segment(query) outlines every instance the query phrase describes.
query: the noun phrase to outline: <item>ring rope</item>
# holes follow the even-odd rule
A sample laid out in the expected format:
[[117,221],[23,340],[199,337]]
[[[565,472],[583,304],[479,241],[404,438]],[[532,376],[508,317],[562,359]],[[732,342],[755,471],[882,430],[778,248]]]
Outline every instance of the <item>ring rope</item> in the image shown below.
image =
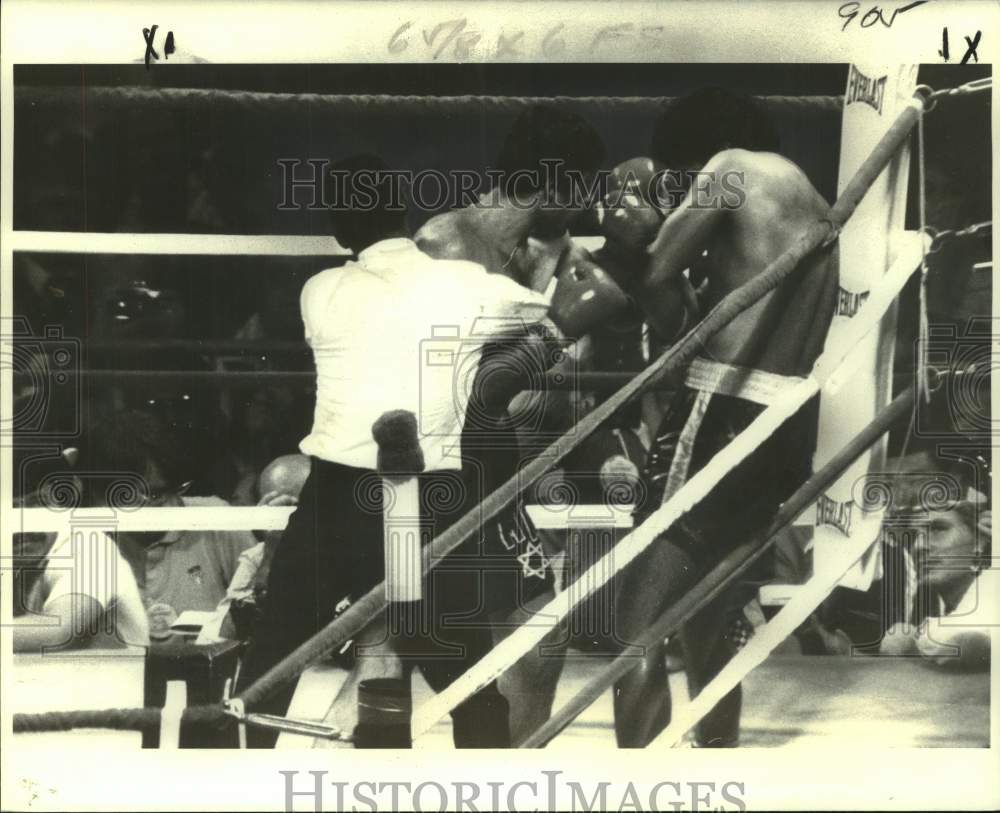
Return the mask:
[[992,76],[979,79],[968,82],[956,87],[937,90],[930,93],[930,98],[934,100],[946,97],[950,97],[968,95],[976,93],[988,91],[992,89]]
[[933,240],[931,248],[928,253],[933,254],[940,251],[942,244],[950,240],[971,237],[976,237],[985,232],[992,231],[993,225],[993,221],[984,221],[956,230],[944,230],[940,231],[936,230],[931,227],[926,227],[926,231],[932,236]]
[[[160,726],[162,709],[154,707],[143,708],[60,711],[37,713],[17,713],[13,715],[13,733],[35,733],[55,731],[66,731],[83,728],[99,728],[117,730],[154,731]],[[186,707],[182,716],[182,724],[203,725],[221,725],[230,719],[222,704]]]
[[[757,276],[723,298],[699,324],[655,362],[587,416],[565,436],[551,445],[549,449],[434,540],[424,550],[424,573],[478,529],[481,518],[493,516],[579,444],[620,408],[638,396],[656,382],[679,372],[699,354],[708,340],[793,273],[803,258],[836,235],[840,227],[853,213],[861,199],[892,158],[913,127],[924,103],[916,95],[894,122],[858,170],[825,219],[806,229],[799,239]],[[322,630],[303,643],[238,696],[249,707],[253,707],[318,660],[356,635],[385,608],[384,583],[380,583]],[[811,378],[802,386],[811,388],[817,383]],[[864,307],[874,304],[871,297]]]
[[[312,386],[315,381],[315,373],[310,371],[242,370],[145,370],[123,369],[85,369],[76,371],[52,371],[16,370],[13,374],[14,380],[29,383],[37,382],[47,375],[119,383],[123,386],[169,382],[198,387],[237,388],[254,386],[291,385]],[[524,391],[599,390],[618,390],[633,379],[636,374],[616,371],[587,371],[570,373],[547,371],[543,382],[526,387]],[[908,381],[913,375],[907,372],[896,372],[893,377]],[[118,345],[118,353],[123,345]]]
[[579,604],[625,568],[679,519],[711,492],[720,480],[753,452],[827,384],[833,385],[855,373],[852,352],[879,323],[919,264],[920,252],[927,236],[910,232],[914,239],[901,251],[895,263],[871,290],[870,295],[849,326],[818,358],[810,376],[788,390],[786,395],[765,409],[755,420],[676,491],[673,496],[577,579],[573,586],[561,592],[532,617],[544,620],[532,625],[530,618],[461,676],[414,712],[412,731],[415,739],[428,730],[449,711],[499,677],[535,645]]
[[15,230],[11,232],[10,247],[16,252],[109,254],[184,255],[209,256],[347,257],[353,256],[333,236],[299,235],[252,235],[218,234],[97,232],[66,232]]
[[[351,94],[287,93],[223,89],[87,85],[81,95],[81,88],[73,86],[45,87],[20,86],[15,88],[15,103],[20,104],[126,104],[133,107],[169,104],[181,104],[193,111],[230,109],[257,110],[300,108],[313,111],[317,108],[325,108],[335,112],[354,112],[392,107],[394,112],[407,113],[422,112],[430,114],[477,106],[498,111],[517,111],[536,104],[573,105],[625,111],[654,110],[672,101],[677,97],[659,96],[527,96],[462,94],[449,96],[402,94]],[[836,113],[843,111],[844,95],[817,95],[807,96],[773,95],[753,97],[775,110],[796,113],[806,110]],[[987,91],[992,88],[992,79],[988,77],[955,87],[936,90],[927,88],[928,111],[941,99]]]
[[[203,506],[141,507],[142,495],[137,488],[124,495],[119,504],[104,508],[77,508],[72,503],[30,508],[15,509],[10,525],[17,525],[16,532],[25,533],[80,528],[118,532],[189,530],[207,531],[214,530],[242,531],[263,530],[281,531],[285,529],[294,506]],[[630,505],[616,506],[597,504],[529,504],[524,506],[535,527],[541,530],[572,527],[631,528],[633,524]]]
[[[293,93],[197,88],[87,85],[83,90],[75,86],[41,87],[22,86],[15,88],[15,102],[19,104],[118,104],[133,107],[160,106],[164,104],[182,105],[192,111],[233,109],[259,111],[270,109],[345,112],[376,111],[391,107],[393,112],[434,114],[478,107],[497,112],[516,112],[533,105],[543,104],[597,107],[603,110],[627,112],[654,111],[677,97],[659,96],[525,96],[464,94],[448,96],[401,94],[347,94]],[[842,112],[844,96],[840,95],[795,96],[775,95],[754,97],[776,110],[797,113],[806,110],[837,113]]]
[[[918,308],[918,327],[919,357],[917,369],[917,390],[924,403],[930,403],[930,392],[927,380],[927,368],[929,348],[929,328],[927,304],[928,252],[926,249],[921,256]],[[927,202],[926,187],[926,165],[924,120],[926,113],[923,113],[918,120],[917,131],[917,158],[919,214],[921,231],[926,233],[927,229],[926,206]]]
[[[663,613],[628,649],[645,649],[656,646],[679,629],[681,625],[717,597],[722,590],[739,577],[776,543],[776,535],[813,504],[818,496],[842,475],[856,459],[911,410],[914,404],[914,388],[910,387],[895,399],[818,471],[814,474],[783,503],[767,528],[731,552],[702,579]],[[637,660],[629,651],[620,654],[609,664],[601,669],[565,704],[517,747],[540,748],[546,745],[607,690],[612,684],[632,671],[637,665]]]
[[[192,386],[212,386],[225,387],[290,384],[312,385],[317,375],[312,371],[261,370],[165,370],[101,369],[87,368],[78,370],[18,370],[13,373],[14,379],[25,383],[36,382],[44,377],[54,375],[69,379],[76,378],[122,384],[141,384],[171,382]],[[528,387],[529,390],[556,390],[620,388],[634,378],[634,374],[614,371],[601,371],[569,373],[558,371],[550,371],[545,374],[544,383]],[[132,345],[118,344],[119,354],[126,347],[133,350]]]

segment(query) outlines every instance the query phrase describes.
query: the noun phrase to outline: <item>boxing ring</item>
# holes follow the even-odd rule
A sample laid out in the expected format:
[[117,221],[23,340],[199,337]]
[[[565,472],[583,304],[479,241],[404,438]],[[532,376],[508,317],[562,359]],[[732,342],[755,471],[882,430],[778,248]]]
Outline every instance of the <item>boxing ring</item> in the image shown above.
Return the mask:
[[[795,381],[740,434],[639,526],[633,528],[628,506],[527,507],[538,529],[584,528],[593,525],[630,530],[605,557],[597,561],[450,686],[414,710],[411,737],[417,740],[460,703],[506,672],[570,614],[635,559],[814,396],[843,386],[858,368],[857,349],[892,310],[901,290],[940,242],[955,235],[906,232],[895,249],[895,258],[837,341],[829,342],[808,376]],[[653,388],[678,383],[709,340],[793,274],[807,256],[835,242],[870,188],[905,146],[924,115],[944,98],[990,90],[990,81],[941,90],[920,87],[878,141],[839,196],[826,219],[813,224],[758,276],[725,297],[686,335],[639,374],[628,378],[610,397],[423,550],[423,574],[480,528],[480,523],[505,508],[617,412]],[[868,449],[913,409],[920,387],[912,387],[896,397],[805,482],[783,506],[765,531],[741,543],[690,591],[666,611],[637,643],[648,646],[670,635],[766,552],[778,531],[793,522]],[[799,626],[872,546],[870,540],[848,543],[738,652],[721,673],[683,708],[653,744],[673,747],[732,688],[767,659],[773,650]],[[215,235],[109,234],[15,232],[10,251],[101,253],[293,255],[346,253],[333,240],[325,238]],[[94,88],[111,103],[161,100],[181,104],[232,104],[244,109],[290,105],[379,106],[486,104],[511,109],[546,100],[574,104],[657,106],[663,99],[463,97],[440,98],[294,95],[205,90]],[[216,725],[236,718],[245,723],[259,701],[353,639],[388,606],[383,582],[241,693],[220,704],[185,708],[182,715],[187,723]],[[108,530],[282,530],[292,508],[227,508],[145,508],[117,513]],[[81,728],[152,729],[168,714],[157,708],[14,714],[15,733]],[[588,677],[583,687],[521,745],[543,748],[638,662],[623,654]],[[13,532],[52,530],[86,520],[107,521],[107,512],[81,508],[61,514],[43,507],[16,511]],[[771,97],[768,104],[839,110],[840,97]],[[249,380],[297,380],[309,373],[202,373],[206,380],[243,375]],[[564,386],[614,386],[622,382],[614,375],[597,373],[571,378]],[[191,372],[124,371],[135,378],[174,377],[189,381]],[[64,98],[67,90],[37,91],[42,102]],[[122,371],[94,371],[83,374],[122,376]]]

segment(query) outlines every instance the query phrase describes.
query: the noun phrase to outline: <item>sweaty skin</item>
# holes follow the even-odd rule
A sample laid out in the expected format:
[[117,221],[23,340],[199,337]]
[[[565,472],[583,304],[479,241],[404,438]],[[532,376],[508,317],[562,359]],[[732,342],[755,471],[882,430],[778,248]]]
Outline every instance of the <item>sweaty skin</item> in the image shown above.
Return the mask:
[[[716,154],[703,170],[740,181],[744,197],[742,202],[715,183],[700,191],[692,189],[682,203],[668,215],[650,249],[650,271],[642,283],[640,301],[652,326],[661,336],[673,335],[683,314],[674,283],[684,270],[694,266],[707,280],[705,310],[760,273],[799,237],[805,228],[828,214],[830,208],[798,167],[780,155],[733,149]],[[795,351],[771,354],[777,342],[768,342],[789,305],[776,298],[780,288],[746,311],[710,340],[703,352],[709,358],[784,374],[801,374],[796,368],[818,355],[815,336],[824,332],[811,329],[811,320],[798,318],[802,335],[788,337]],[[619,747],[644,747],[670,720],[671,710],[663,647],[653,647],[634,670],[615,685],[615,725]],[[675,591],[649,590],[648,573],[632,567],[620,574],[617,621],[621,638],[632,642],[679,597]],[[723,665],[711,661],[709,642],[723,634],[724,597],[687,621],[680,635],[693,692],[702,688],[692,674],[715,671]],[[819,274],[824,283],[813,287],[813,301],[793,301],[792,307],[824,314],[823,303],[834,294],[836,251],[816,252],[800,265],[801,275]],[[738,717],[739,697],[724,699],[712,713]],[[722,194],[725,202],[739,205],[729,209],[718,205]]]
[[[699,194],[694,187],[679,206],[668,215],[650,249],[652,267],[643,284],[648,319],[660,335],[670,335],[678,317],[674,294],[665,284],[695,264],[708,281],[706,310],[759,273],[798,239],[803,230],[829,213],[829,206],[796,164],[776,154],[733,149],[716,154],[702,170],[716,178],[729,177],[729,191],[716,182]],[[707,343],[707,352],[717,360],[735,364],[750,364],[772,322],[768,309],[775,295],[774,291],[737,318]],[[809,273],[819,272],[829,263],[837,261],[831,253],[817,253],[803,262]],[[742,187],[744,199],[740,202],[732,189],[737,184]],[[739,204],[727,209],[719,201]]]
[[569,239],[540,242],[529,237],[540,218],[554,216],[541,211],[541,195],[517,202],[504,197],[497,190],[482,195],[477,204],[448,212],[430,219],[417,232],[414,239],[420,250],[437,259],[457,259],[475,262],[485,267],[488,272],[502,274],[533,290],[543,292],[554,274],[559,256]]

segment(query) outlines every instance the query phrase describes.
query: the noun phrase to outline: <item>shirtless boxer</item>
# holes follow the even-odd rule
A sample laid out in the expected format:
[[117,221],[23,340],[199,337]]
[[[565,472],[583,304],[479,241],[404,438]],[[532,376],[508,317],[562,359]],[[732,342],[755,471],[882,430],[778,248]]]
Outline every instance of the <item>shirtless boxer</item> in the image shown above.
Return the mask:
[[[799,237],[807,226],[827,216],[829,207],[797,165],[772,152],[767,119],[751,102],[719,89],[691,94],[663,112],[654,140],[655,156],[674,171],[702,170],[693,186],[657,229],[635,229],[640,242],[655,234],[644,260],[623,262],[608,250],[596,257],[642,305],[651,329],[668,341],[685,321],[682,276],[695,271],[706,282],[700,299],[707,309],[761,272]],[[617,636],[632,641],[736,545],[762,528],[785,498],[809,475],[816,416],[815,401],[803,408],[617,578]],[[797,272],[709,341],[702,354],[705,359],[786,376],[805,376],[821,351],[834,306],[838,278],[836,245],[805,258]],[[702,392],[683,386],[670,398],[644,467],[645,499],[635,510],[638,525],[755,418],[765,407],[733,396]],[[620,747],[644,747],[670,721],[670,695],[661,647],[653,649],[615,688],[615,731]],[[730,590],[687,622],[680,635],[691,692],[695,694],[722,669],[734,650],[725,637],[728,610],[745,602]],[[705,747],[732,747],[738,743],[740,696],[738,687],[719,703],[696,728],[695,744]],[[736,202],[720,181],[739,177],[743,196]],[[617,218],[631,221],[632,213]]]
[[[566,227],[580,211],[580,194],[590,185],[603,152],[588,124],[574,114],[551,107],[535,107],[520,115],[504,144],[498,164],[507,174],[528,171],[540,180],[556,178],[556,183],[538,187],[526,182],[500,183],[475,205],[434,217],[418,231],[415,240],[422,250],[434,257],[472,260],[535,291],[545,291],[554,277],[558,279],[548,317],[563,336],[575,339],[629,317],[633,308],[616,283],[570,240]],[[506,457],[500,468],[509,477],[532,451],[532,432],[513,432],[520,427],[512,398],[525,399],[532,384],[529,371],[544,372],[558,342],[554,335],[535,331],[519,348],[510,347],[492,357],[485,356],[481,364],[486,370],[495,361],[500,372],[485,379],[507,379],[486,394],[487,408],[497,419],[481,423],[483,450],[486,458]],[[568,639],[564,630],[559,628],[499,679],[500,690],[509,700],[512,739],[515,743],[549,717],[562,664],[562,651]],[[518,607],[500,609],[493,616],[494,641],[499,642],[553,596],[551,590],[526,595]],[[547,175],[541,160],[563,159],[565,169],[579,171],[583,186],[561,183],[569,178]],[[507,478],[493,476],[483,485],[486,492],[495,489]],[[550,413],[554,404],[534,401],[533,407]],[[520,363],[511,363],[511,352],[522,355]],[[535,392],[536,400],[550,394]]]
[[421,249],[435,257],[470,260],[482,264],[489,272],[503,274],[530,288],[544,290],[560,254],[569,244],[567,229],[572,219],[580,213],[579,198],[589,186],[605,155],[600,137],[584,119],[573,112],[549,105],[538,105],[523,110],[514,121],[501,146],[496,163],[497,183],[474,204],[433,218],[422,226],[414,237]]

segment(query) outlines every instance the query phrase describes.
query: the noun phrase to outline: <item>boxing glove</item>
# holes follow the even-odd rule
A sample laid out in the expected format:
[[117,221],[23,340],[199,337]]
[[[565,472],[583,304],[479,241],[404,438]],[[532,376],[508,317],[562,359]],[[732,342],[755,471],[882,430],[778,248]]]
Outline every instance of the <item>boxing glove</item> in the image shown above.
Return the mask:
[[[592,254],[592,260],[614,280],[621,290],[628,292],[633,302],[642,304],[640,312],[631,319],[618,319],[611,325],[616,333],[628,333],[634,321],[646,321],[663,340],[671,341],[691,327],[700,319],[700,309],[696,294],[687,278],[682,274],[653,293],[647,285],[650,262],[650,256],[644,251],[639,254],[622,255],[606,245]],[[682,311],[674,313],[677,302]]]
[[637,194],[647,203],[657,205],[660,191],[658,186],[661,182],[663,174],[667,169],[665,165],[648,157],[637,157],[618,164],[611,172],[611,181],[609,189],[614,185]]
[[643,254],[647,246],[655,239],[663,219],[662,214],[656,204],[658,179],[665,168],[648,158],[636,158],[618,165],[609,175],[606,193],[596,207],[597,227],[605,237],[608,251],[624,259]]
[[[497,339],[484,347],[470,390],[466,418],[466,428],[489,429],[493,422],[505,414],[513,397],[520,392],[528,390],[543,391],[546,373],[565,359],[568,342],[553,335],[541,324],[531,326],[516,334]],[[477,423],[482,418],[483,424]]]
[[596,328],[619,322],[634,312],[634,304],[612,277],[588,256],[581,253],[569,253],[560,265],[556,285],[550,302],[549,317],[567,337],[580,338]]

